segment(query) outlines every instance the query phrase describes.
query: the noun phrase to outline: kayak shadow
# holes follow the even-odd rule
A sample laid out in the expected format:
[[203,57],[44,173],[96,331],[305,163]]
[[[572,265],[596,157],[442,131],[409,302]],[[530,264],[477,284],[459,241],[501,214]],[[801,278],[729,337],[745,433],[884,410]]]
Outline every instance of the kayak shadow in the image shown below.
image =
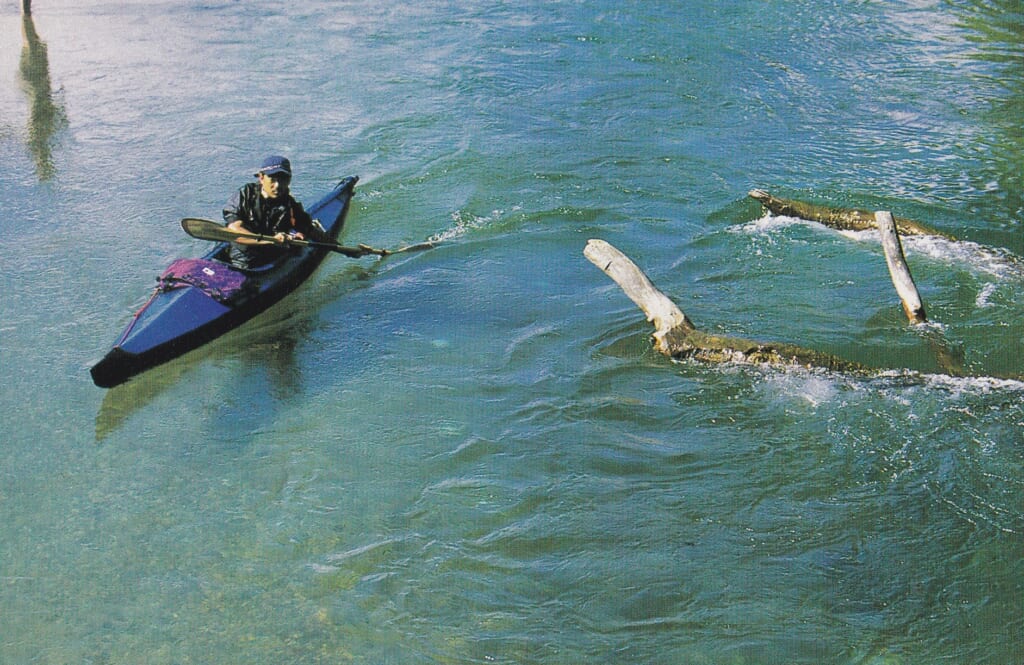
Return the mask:
[[[353,290],[365,287],[372,273],[362,266],[351,266],[314,283],[305,285],[296,293],[273,306],[236,330],[184,355],[150,369],[107,391],[95,418],[95,443],[101,443],[127,421],[167,391],[179,385],[190,373],[209,361],[248,357],[254,367],[265,373],[272,399],[284,399],[301,391],[302,379],[297,349],[316,327],[318,314],[326,304]],[[211,396],[200,394],[196,397],[203,401]]]
[[179,382],[181,378],[191,370],[195,363],[189,356],[185,356],[178,362],[173,361],[157,367],[107,391],[95,419],[95,442],[100,443],[116,430],[135,413],[140,410],[169,388]]

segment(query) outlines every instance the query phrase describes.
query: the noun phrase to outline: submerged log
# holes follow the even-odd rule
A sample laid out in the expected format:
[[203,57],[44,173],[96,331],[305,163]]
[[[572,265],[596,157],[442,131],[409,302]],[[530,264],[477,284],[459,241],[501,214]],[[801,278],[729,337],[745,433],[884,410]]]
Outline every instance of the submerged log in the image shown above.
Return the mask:
[[889,211],[877,211],[875,216],[890,275],[909,321],[913,324],[925,323],[927,319],[923,304],[905,259],[893,216]]
[[[772,214],[793,217],[817,222],[838,230],[859,231],[877,228],[874,212],[855,209],[836,208],[792,200],[778,198],[761,189],[753,189],[747,195],[757,200]],[[899,232],[905,235],[930,235],[955,240],[953,236],[939,231],[914,220],[896,217],[894,220]]]
[[729,362],[814,367],[821,367],[836,371],[863,372],[869,369],[863,365],[821,352],[783,343],[763,343],[737,338],[713,335],[699,331],[679,308],[671,300],[655,287],[648,277],[625,254],[603,240],[591,239],[583,252],[592,263],[608,275],[645,314],[655,327],[653,338],[655,348],[664,355],[677,359],[693,359],[705,362]]

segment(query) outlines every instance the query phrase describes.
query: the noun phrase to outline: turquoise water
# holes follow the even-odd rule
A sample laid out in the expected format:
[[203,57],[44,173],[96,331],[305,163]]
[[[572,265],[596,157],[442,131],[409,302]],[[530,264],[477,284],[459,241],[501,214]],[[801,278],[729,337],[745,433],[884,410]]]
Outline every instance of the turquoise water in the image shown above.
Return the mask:
[[[1024,651],[1024,393],[1021,79],[1024,15],[1011,1],[590,3],[303,2],[301,7],[220,2],[38,2],[29,47],[14,3],[0,7],[0,168],[2,266],[0,520],[0,663],[1015,663]],[[234,334],[109,392],[93,387],[88,376],[171,260],[207,250],[176,227],[181,216],[213,217],[266,151],[292,157],[298,197],[312,203],[342,175],[362,177],[342,241],[392,247],[433,237],[448,241],[431,251],[376,260],[332,257],[300,292]],[[875,377],[671,362],[651,351],[644,316],[581,252],[597,236],[629,253],[702,329],[826,350],[889,370]],[[813,202],[886,210],[930,224],[962,240],[905,239],[906,254],[933,324],[907,327],[873,233],[840,234],[800,220],[765,216],[745,192],[754,187]],[[935,344],[960,352],[974,379],[939,374]]]

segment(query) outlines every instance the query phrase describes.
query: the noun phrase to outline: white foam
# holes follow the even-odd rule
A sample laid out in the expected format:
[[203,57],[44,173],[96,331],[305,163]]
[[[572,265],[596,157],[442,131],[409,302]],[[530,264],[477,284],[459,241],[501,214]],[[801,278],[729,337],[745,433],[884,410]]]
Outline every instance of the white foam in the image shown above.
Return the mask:
[[726,230],[731,233],[754,234],[765,234],[772,231],[798,225],[822,225],[795,217],[779,216],[768,214],[758,219],[742,224],[728,226]]
[[994,377],[956,377],[938,374],[930,374],[923,377],[929,386],[949,390],[956,395],[965,394],[988,394],[1001,391],[1018,392],[1024,391],[1024,381],[1013,379],[1006,379]]
[[834,381],[827,377],[810,374],[801,376],[795,373],[789,374],[790,380],[785,382],[783,386],[788,393],[811,406],[816,407],[824,403],[832,401],[835,397],[838,391],[837,385]]
[[[903,235],[900,240],[907,255],[918,254],[950,264],[966,268],[974,272],[986,274],[1004,280],[1024,280],[1024,260],[1003,249],[987,247],[971,241],[950,239],[939,236],[923,235]],[[728,231],[736,233],[762,234],[796,225],[803,225],[815,228],[831,229],[821,223],[788,216],[776,216],[769,214],[761,218],[744,224],[729,226]],[[858,231],[834,231],[856,242],[879,244],[878,231],[873,229]]]
[[506,212],[502,210],[495,210],[486,216],[479,216],[459,211],[452,213],[452,226],[430,237],[427,241],[436,243],[450,241],[458,238],[473,230],[489,226],[502,218]]
[[902,389],[919,386],[929,389],[948,391],[954,399],[965,395],[985,395],[1002,392],[1024,392],[1024,380],[984,376],[972,376],[966,377],[943,374],[928,374],[905,369],[894,369],[880,372],[869,381],[887,384],[889,389]]
[[975,303],[978,308],[983,308],[992,306],[989,299],[996,289],[998,285],[991,283],[985,285],[977,295]]
[[969,241],[955,241],[935,236],[906,236],[903,240],[904,247],[907,251],[922,254],[947,263],[969,266],[975,270],[1002,279],[1024,279],[1024,265],[1019,258],[1002,249],[988,247]]

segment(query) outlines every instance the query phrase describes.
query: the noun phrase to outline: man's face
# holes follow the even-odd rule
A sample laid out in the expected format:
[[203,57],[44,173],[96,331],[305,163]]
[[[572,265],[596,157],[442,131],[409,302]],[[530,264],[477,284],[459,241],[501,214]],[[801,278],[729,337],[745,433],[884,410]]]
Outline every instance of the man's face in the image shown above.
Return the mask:
[[275,199],[283,195],[288,193],[290,180],[290,176],[282,173],[270,175],[259,174],[259,180],[261,184],[262,192],[266,198]]

